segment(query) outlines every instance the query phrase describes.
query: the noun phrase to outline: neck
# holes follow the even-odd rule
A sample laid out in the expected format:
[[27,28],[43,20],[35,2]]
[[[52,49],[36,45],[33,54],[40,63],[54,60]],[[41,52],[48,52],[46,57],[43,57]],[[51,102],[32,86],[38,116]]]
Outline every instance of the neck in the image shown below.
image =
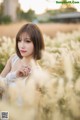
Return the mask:
[[30,63],[32,58],[27,58],[23,57],[21,61],[22,61],[25,65]]
[[35,64],[37,62],[31,57],[25,58],[27,57],[23,57],[21,60],[23,65],[28,65],[32,64],[32,62],[33,60]]

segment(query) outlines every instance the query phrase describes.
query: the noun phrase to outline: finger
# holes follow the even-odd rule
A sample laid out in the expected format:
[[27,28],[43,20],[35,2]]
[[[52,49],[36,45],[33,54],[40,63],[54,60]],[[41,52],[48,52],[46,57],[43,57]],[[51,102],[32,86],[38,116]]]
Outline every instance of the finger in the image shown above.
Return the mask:
[[25,77],[28,73],[28,70],[24,69],[23,73]]
[[28,69],[25,69],[26,70],[24,70],[26,77],[29,73]]
[[31,72],[31,68],[28,68],[28,72],[30,73]]

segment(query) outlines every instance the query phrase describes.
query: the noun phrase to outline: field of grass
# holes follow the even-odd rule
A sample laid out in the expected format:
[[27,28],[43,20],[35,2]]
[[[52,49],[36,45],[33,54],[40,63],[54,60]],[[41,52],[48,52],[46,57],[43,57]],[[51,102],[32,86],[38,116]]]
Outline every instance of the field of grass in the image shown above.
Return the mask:
[[[54,37],[55,36],[57,32],[72,32],[74,30],[80,29],[80,23],[76,24],[77,23],[71,24],[73,23],[69,24],[65,24],[57,23],[52,23],[48,24],[50,23],[47,23],[43,24],[38,24],[38,25],[43,33],[51,37]],[[22,25],[26,23],[25,20],[24,22],[14,23],[7,25],[0,25],[0,37],[4,36],[15,37],[18,31]]]
[[[0,76],[0,97],[3,93],[3,100],[0,99],[0,112],[3,111],[8,111],[9,113],[9,119],[12,120],[80,120],[80,24],[38,24],[42,31],[42,32],[47,34],[48,35],[44,35],[45,49],[42,53],[42,60],[38,61],[42,69],[41,68],[38,72],[38,69],[34,69],[28,79],[26,78],[19,79],[17,78],[13,81],[17,83],[12,85],[8,87],[5,85],[7,79]],[[0,37],[0,61],[1,65],[5,65],[6,62],[8,58],[15,50],[14,51],[15,40],[10,37],[15,37],[15,35],[24,22],[21,23],[13,24],[8,26],[4,26],[4,25],[0,26],[0,36],[5,35],[4,37]],[[35,67],[32,61],[31,66],[31,68]],[[24,85],[23,82],[25,80],[27,81]],[[72,32],[70,33],[64,33],[66,32]],[[49,36],[53,37],[55,38],[50,38]],[[1,113],[0,115],[0,120],[1,118]]]

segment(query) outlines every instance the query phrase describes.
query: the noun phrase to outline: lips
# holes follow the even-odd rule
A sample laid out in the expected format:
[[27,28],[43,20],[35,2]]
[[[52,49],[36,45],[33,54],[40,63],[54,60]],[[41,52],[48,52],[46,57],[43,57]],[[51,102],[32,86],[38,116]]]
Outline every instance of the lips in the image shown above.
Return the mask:
[[25,50],[20,50],[20,52],[24,53],[25,52],[27,51]]

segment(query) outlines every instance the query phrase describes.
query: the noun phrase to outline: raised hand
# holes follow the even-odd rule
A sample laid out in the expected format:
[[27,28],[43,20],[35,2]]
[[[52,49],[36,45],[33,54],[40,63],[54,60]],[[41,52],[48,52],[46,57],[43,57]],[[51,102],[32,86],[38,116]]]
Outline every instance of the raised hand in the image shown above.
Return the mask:
[[16,72],[16,77],[28,76],[30,74],[31,70],[30,66],[21,66]]

